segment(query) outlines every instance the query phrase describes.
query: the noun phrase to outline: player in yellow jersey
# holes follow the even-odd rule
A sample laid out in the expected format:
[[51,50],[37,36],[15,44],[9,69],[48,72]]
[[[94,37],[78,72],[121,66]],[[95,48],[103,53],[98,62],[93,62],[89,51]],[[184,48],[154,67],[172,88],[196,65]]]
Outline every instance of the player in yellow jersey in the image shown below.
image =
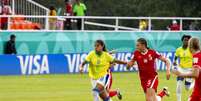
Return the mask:
[[[177,67],[177,68],[180,72],[188,72],[192,70],[192,59],[193,61],[192,53],[191,53],[189,48],[188,46],[188,42],[191,37],[190,35],[183,35],[183,38],[182,36],[181,40],[183,43],[183,45],[181,47],[177,48],[176,53],[175,51],[175,56],[173,65]],[[177,87],[176,89],[177,101],[181,101],[182,85],[183,81],[185,81],[185,86],[186,90],[190,90],[188,89],[192,88],[193,80],[192,78],[187,78],[177,77]],[[179,59],[178,65],[179,63],[178,67],[177,65],[177,61]]]
[[111,100],[107,91],[106,87],[108,86],[109,82],[109,75],[108,70],[110,67],[110,63],[127,64],[127,62],[122,61],[115,59],[107,52],[106,51],[106,47],[103,41],[101,40],[97,40],[95,43],[95,50],[91,51],[86,57],[84,62],[80,64],[80,71],[82,74],[84,65],[88,63],[89,65],[89,76],[91,79],[93,91],[94,101],[99,101],[99,98],[97,98],[97,94],[103,101],[111,101]]

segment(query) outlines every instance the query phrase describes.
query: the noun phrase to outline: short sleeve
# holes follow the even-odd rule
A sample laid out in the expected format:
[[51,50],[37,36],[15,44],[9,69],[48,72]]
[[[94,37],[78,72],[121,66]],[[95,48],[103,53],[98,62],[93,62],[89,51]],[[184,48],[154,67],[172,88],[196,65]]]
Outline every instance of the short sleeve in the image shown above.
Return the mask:
[[87,10],[86,6],[87,5],[83,4],[83,10]]
[[155,51],[154,52],[155,58],[160,58],[161,56],[161,54],[159,52]]
[[107,60],[110,62],[113,62],[114,61],[114,57],[108,53],[106,53]]
[[195,65],[199,65],[199,58],[197,57],[193,57],[193,63],[194,67]]
[[76,13],[77,12],[77,8],[76,4],[73,8],[73,12]]
[[132,60],[135,61],[137,60],[137,52],[135,50],[133,53],[133,56]]
[[178,57],[179,55],[179,49],[177,49],[175,53],[175,56]]
[[85,57],[85,61],[90,62],[92,57],[92,52],[91,52]]

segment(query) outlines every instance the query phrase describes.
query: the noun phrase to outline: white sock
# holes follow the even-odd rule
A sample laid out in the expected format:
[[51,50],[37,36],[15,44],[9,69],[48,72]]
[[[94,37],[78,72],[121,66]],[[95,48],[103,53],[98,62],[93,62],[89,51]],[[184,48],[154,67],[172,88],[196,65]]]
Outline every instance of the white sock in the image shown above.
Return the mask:
[[177,96],[177,101],[181,101],[181,97],[182,93],[181,95],[182,91],[182,83],[184,83],[180,80],[178,81],[177,82],[176,94]]
[[161,97],[160,96],[156,96],[157,100],[157,101],[161,101]]
[[95,91],[93,91],[93,97],[94,101],[99,101],[99,94]]

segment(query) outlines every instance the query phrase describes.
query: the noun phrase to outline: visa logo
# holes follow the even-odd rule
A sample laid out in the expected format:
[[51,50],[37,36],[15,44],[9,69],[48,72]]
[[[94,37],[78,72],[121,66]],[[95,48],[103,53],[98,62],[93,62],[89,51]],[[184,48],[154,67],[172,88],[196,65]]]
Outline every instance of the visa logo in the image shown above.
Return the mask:
[[49,71],[49,67],[47,55],[42,55],[44,56],[38,55],[34,55],[36,56],[31,55],[29,56],[17,56],[17,58],[18,58],[20,62],[21,72],[23,75],[39,74],[47,74],[51,73]]

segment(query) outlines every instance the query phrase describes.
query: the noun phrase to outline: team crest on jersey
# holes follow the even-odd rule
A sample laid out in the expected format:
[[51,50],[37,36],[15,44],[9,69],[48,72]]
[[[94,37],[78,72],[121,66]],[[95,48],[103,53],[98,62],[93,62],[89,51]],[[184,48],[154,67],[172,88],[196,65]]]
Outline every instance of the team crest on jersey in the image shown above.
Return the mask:
[[144,63],[147,63],[149,61],[146,59],[144,59]]
[[152,56],[151,55],[150,53],[148,56],[149,60],[153,60]]
[[101,63],[101,61],[99,60],[97,60],[97,65]]
[[193,63],[198,63],[198,58],[193,58]]

